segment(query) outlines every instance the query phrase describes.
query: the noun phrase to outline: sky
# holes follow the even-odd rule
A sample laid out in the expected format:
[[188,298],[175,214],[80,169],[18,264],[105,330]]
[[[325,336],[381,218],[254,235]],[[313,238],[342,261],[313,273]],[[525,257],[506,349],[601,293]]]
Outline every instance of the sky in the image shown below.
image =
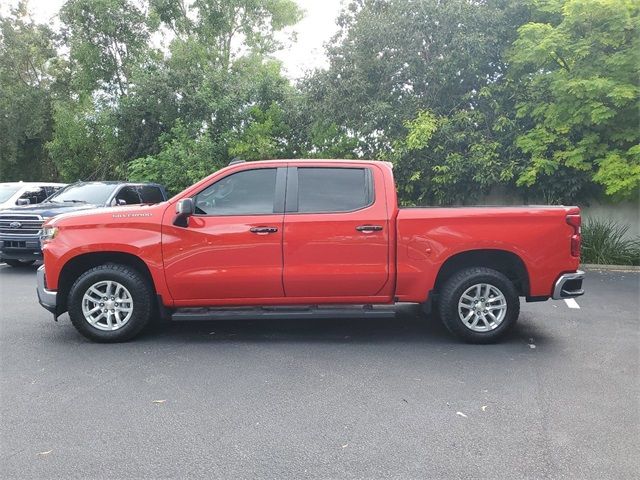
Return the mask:
[[[306,71],[326,67],[327,63],[323,46],[333,35],[338,30],[335,22],[344,0],[295,0],[305,13],[304,19],[284,33],[288,33],[292,30],[297,33],[297,42],[274,55],[282,61],[286,75],[293,79],[301,78]],[[56,15],[65,0],[29,0],[29,8],[37,22],[47,23]],[[16,5],[19,0],[0,1],[2,5],[1,11],[5,13],[8,7]]]

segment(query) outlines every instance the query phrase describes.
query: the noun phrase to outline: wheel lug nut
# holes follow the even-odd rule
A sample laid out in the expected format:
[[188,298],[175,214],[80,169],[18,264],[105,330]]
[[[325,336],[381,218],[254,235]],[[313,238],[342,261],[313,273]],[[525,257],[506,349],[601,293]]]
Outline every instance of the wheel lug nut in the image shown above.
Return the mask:
[[100,307],[104,307],[104,303],[100,303]]
[[104,308],[103,313],[106,313],[107,311],[107,309],[105,309]]

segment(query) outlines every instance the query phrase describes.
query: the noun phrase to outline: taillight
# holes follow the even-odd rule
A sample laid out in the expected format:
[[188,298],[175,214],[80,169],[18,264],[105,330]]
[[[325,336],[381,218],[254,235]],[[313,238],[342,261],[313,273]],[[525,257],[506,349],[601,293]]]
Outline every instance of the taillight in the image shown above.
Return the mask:
[[577,214],[566,215],[566,222],[573,227],[574,231],[573,235],[571,237],[571,255],[575,257],[580,257],[581,243],[581,215]]

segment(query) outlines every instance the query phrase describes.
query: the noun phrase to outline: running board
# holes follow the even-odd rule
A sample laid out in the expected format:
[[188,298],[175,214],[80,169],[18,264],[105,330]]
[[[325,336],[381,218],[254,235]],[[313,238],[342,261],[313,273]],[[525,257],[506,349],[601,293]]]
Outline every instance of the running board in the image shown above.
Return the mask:
[[393,306],[382,306],[374,307],[370,305],[362,306],[347,306],[343,307],[337,306],[328,307],[308,306],[304,307],[296,306],[249,308],[181,308],[174,311],[171,316],[171,320],[176,321],[223,320],[283,319],[332,319],[355,318],[393,318],[397,315]]

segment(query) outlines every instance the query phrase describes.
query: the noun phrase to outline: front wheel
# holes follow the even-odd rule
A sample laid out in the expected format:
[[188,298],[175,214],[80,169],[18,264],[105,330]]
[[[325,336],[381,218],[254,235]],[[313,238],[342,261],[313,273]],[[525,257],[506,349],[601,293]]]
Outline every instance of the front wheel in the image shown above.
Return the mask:
[[439,312],[444,324],[453,334],[470,343],[491,343],[496,341],[506,334],[508,330],[514,326],[518,318],[520,306],[518,294],[512,282],[503,274],[492,269],[480,267],[463,270],[452,276],[445,284],[441,293],[439,305]]
[[72,323],[83,336],[98,342],[120,342],[129,340],[138,335],[149,322],[153,306],[151,286],[146,278],[136,270],[126,265],[106,264],[92,268],[81,275],[72,286],[68,298],[68,311]]

